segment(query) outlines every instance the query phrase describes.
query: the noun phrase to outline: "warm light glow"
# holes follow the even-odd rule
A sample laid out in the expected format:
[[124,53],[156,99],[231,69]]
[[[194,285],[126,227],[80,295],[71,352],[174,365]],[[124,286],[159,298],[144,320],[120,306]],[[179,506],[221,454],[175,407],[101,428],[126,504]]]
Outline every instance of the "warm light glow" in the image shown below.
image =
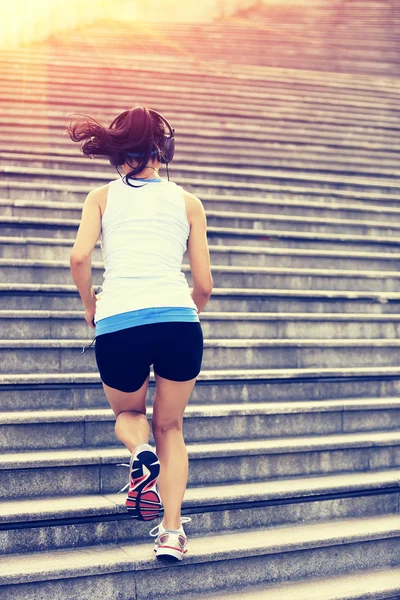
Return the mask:
[[[209,21],[222,16],[228,16],[240,8],[246,8],[254,4],[256,0],[203,0],[199,2],[184,0],[148,0],[144,2],[136,0],[69,0],[14,0],[11,11],[7,2],[0,3],[0,47],[7,48],[28,44],[34,41],[46,39],[50,35],[66,29],[74,29],[101,20],[134,20],[151,22],[170,21],[192,22],[197,21]],[[297,0],[286,0],[291,3]]]
[[[255,4],[257,0],[202,0],[198,3],[191,0],[125,0],[67,0],[14,0],[11,11],[7,2],[0,2],[0,48],[9,48],[28,45],[32,42],[44,40],[49,36],[63,30],[80,28],[100,20],[117,20],[147,22],[173,21],[188,22],[204,22],[231,15],[239,9],[245,9]],[[300,7],[305,0],[280,0],[280,4],[284,10],[285,5],[296,5]],[[266,4],[273,3],[276,10],[276,0],[262,0]],[[248,27],[256,27],[256,22],[248,22]],[[308,4],[314,1],[307,0]]]

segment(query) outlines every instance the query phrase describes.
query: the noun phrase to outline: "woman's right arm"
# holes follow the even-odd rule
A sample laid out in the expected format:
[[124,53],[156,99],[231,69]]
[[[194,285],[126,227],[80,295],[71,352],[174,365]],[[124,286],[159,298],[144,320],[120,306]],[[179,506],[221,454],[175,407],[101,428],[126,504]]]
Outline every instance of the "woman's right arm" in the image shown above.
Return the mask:
[[205,308],[211,295],[213,287],[213,282],[210,264],[210,257],[207,238],[207,223],[205,211],[201,200],[192,194],[185,191],[185,198],[186,210],[190,227],[190,232],[187,244],[187,248],[193,283],[192,297],[198,309],[198,314]]

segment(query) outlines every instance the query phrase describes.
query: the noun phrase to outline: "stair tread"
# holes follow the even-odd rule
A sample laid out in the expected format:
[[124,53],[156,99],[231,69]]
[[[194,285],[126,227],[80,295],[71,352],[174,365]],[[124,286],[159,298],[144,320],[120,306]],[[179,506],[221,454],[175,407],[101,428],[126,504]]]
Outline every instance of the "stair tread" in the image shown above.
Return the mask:
[[[234,273],[239,272],[244,274],[248,273],[273,274],[286,274],[314,276],[323,276],[327,278],[336,276],[352,278],[383,279],[391,278],[396,279],[400,278],[400,274],[398,271],[380,270],[352,269],[301,267],[283,267],[261,266],[217,265],[213,265],[213,272],[230,273]],[[69,264],[66,260],[46,259],[0,258],[0,267],[17,267],[21,268],[36,267],[42,267],[62,269],[69,269]],[[93,269],[98,269],[103,268],[102,262],[92,262]],[[183,270],[189,272],[189,266],[184,263]]]
[[[327,522],[270,528],[254,529],[249,531],[231,532],[220,535],[192,536],[189,542],[189,551],[184,560],[187,565],[215,561],[288,552],[381,539],[390,539],[400,535],[400,515],[379,516],[356,518]],[[124,543],[117,545],[93,546],[71,550],[56,550],[27,555],[10,555],[2,557],[2,567],[0,577],[0,584],[59,579],[65,577],[74,577],[126,570],[147,571],[160,567],[155,560],[152,543],[128,544]],[[189,537],[190,525],[185,528]]]
[[[273,415],[344,411],[382,410],[400,408],[400,397],[381,397],[377,398],[356,398],[321,400],[286,401],[224,403],[219,405],[199,404],[186,405],[184,418],[205,417],[214,417],[236,415]],[[82,408],[78,409],[59,409],[15,411],[0,411],[0,424],[50,423],[80,421],[115,421],[114,413],[108,408]],[[152,415],[153,406],[147,406],[148,415]]]
[[[305,201],[289,199],[285,200],[285,205],[288,206],[329,210],[333,212],[340,210],[363,212],[369,212],[400,214],[400,207],[392,206],[387,206],[383,211],[381,206],[376,205],[343,203],[338,202],[325,204],[320,201],[313,201],[309,200]],[[0,198],[0,206],[5,206],[52,209],[56,209],[61,211],[68,210],[82,211],[82,202],[49,201]],[[261,205],[266,207],[279,204],[277,200],[273,198],[263,198],[248,196],[234,196],[202,193],[202,200],[210,202],[229,202],[233,204],[239,203]],[[319,154],[314,157],[318,158]]]
[[[399,301],[400,297],[400,292],[385,291],[339,290],[315,290],[307,289],[303,290],[289,289],[281,289],[277,288],[273,289],[253,288],[234,288],[224,287],[222,288],[213,288],[212,295],[227,297],[232,296],[255,297],[270,297],[309,298],[309,297],[334,300],[335,299],[364,299],[375,300],[385,302],[389,300]],[[70,293],[75,296],[77,294],[75,286],[71,284],[27,283],[16,283],[0,283],[0,293],[5,292],[19,292]]]
[[[306,378],[339,377],[362,377],[397,376],[400,372],[400,366],[370,367],[305,368],[285,369],[246,369],[202,370],[198,377],[198,382],[225,381],[270,380],[272,379],[287,380]],[[19,385],[42,385],[59,384],[63,385],[100,383],[99,375],[95,372],[83,373],[64,373],[10,373],[0,374],[0,386]]]
[[[341,184],[346,183],[359,187],[378,186],[384,189],[393,189],[398,187],[399,183],[396,179],[392,180],[377,176],[373,177],[362,176],[337,175],[330,173],[316,173],[305,170],[300,173],[292,172],[288,173],[283,169],[271,168],[266,175],[261,167],[255,169],[243,168],[240,173],[249,177],[270,178],[282,178],[299,181],[323,182],[333,185],[337,183]],[[102,171],[80,171],[57,168],[52,168],[51,175],[56,178],[65,176],[78,181],[84,181],[98,180],[100,184],[109,177],[109,173],[106,169]],[[17,179],[19,175],[36,175],[49,177],[49,170],[41,167],[28,167],[24,168],[12,165],[0,165],[0,173],[13,174]],[[227,177],[237,175],[236,169],[230,167],[208,166],[207,170],[210,175],[219,174]],[[204,166],[180,165],[179,169],[183,174],[198,173],[203,175]],[[241,125],[241,133],[252,134],[264,130],[256,125],[246,123]],[[334,125],[328,126],[332,129],[327,131],[327,127],[322,128],[317,125],[313,130],[320,137],[329,139],[329,134],[336,129]],[[18,124],[38,126],[38,118],[18,118]],[[265,189],[265,183],[240,181],[240,188],[254,186],[261,189]],[[278,127],[271,127],[279,133],[285,131],[284,127],[280,128],[278,123]],[[235,187],[236,182],[228,180],[221,181]],[[9,124],[10,119],[4,116],[2,120],[5,125]],[[353,127],[355,133],[353,137],[357,140],[357,127]],[[220,127],[217,131],[224,132],[224,127]],[[210,119],[208,127],[212,127],[213,123]],[[292,132],[296,131],[292,124]],[[389,140],[393,137],[388,135]]]
[[[275,298],[279,297],[294,298],[314,298],[332,300],[336,299],[357,300],[362,300],[367,299],[385,303],[390,300],[396,301],[400,301],[400,292],[384,291],[340,290],[327,290],[302,289],[298,290],[294,289],[281,289],[277,288],[273,289],[255,288],[234,288],[225,287],[221,288],[213,288],[212,296],[223,297],[235,296],[250,297],[271,297]],[[75,296],[77,295],[76,288],[73,284],[23,283],[19,283],[0,283],[0,294],[6,292],[25,293],[39,292],[48,293],[70,293]]]
[[228,592],[222,591],[215,593],[206,593],[199,595],[181,595],[177,597],[170,597],[170,600],[206,600],[222,600],[226,599],[233,600],[281,600],[286,598],[292,600],[363,600],[367,598],[371,600],[389,600],[388,592],[391,599],[396,600],[393,594],[400,594],[400,567],[394,566],[390,568],[356,570],[349,574],[320,578],[312,578],[275,585],[271,584],[260,585],[238,589],[233,589]]
[[[341,242],[347,241],[351,243],[362,242],[366,243],[383,244],[387,243],[396,245],[400,244],[400,236],[388,235],[371,235],[351,233],[333,232],[320,232],[278,229],[265,228],[261,229],[256,229],[240,227],[215,226],[209,225],[207,229],[210,236],[213,234],[225,234],[250,237],[296,238],[306,240],[313,240]],[[48,227],[63,228],[70,227],[77,228],[79,222],[74,219],[58,219],[27,217],[16,217],[0,215],[0,223],[20,225],[43,227]]]
[[[400,253],[396,252],[385,252],[346,250],[334,249],[333,250],[317,248],[288,248],[276,246],[261,247],[246,245],[230,245],[226,242],[223,244],[214,245],[210,239],[209,248],[211,252],[222,254],[238,254],[259,255],[282,256],[310,258],[318,257],[343,258],[396,261],[400,259]],[[42,246],[72,247],[74,240],[71,238],[58,238],[34,236],[0,236],[0,244],[27,245],[32,244]]]
[[[281,222],[290,221],[296,223],[301,223],[334,225],[341,225],[370,227],[400,229],[400,225],[396,222],[379,220],[376,221],[337,217],[297,215],[285,214],[246,212],[237,212],[225,210],[207,209],[206,213],[209,218],[213,217],[240,220],[272,221]],[[18,215],[0,215],[0,222],[11,223],[38,223],[60,225],[60,224],[71,225],[79,225],[80,220],[72,217],[63,217],[60,222],[59,218],[45,216],[41,217]],[[265,230],[257,230],[257,232]],[[236,227],[240,230],[242,228]]]
[[[398,201],[398,194],[392,194],[382,190],[375,192],[360,190],[347,190],[312,187],[314,188],[289,185],[285,187],[286,193],[300,193],[310,196],[324,196],[342,198],[364,199],[375,200],[383,206],[385,200]],[[36,181],[14,181],[13,186],[14,190],[28,189],[53,190],[57,190],[65,192],[69,191],[87,194],[87,185],[81,184],[68,184]],[[244,182],[237,182],[207,179],[197,180],[195,185],[203,187],[217,187],[228,188],[233,190],[245,187],[248,189],[261,190],[267,193],[274,191],[278,191],[282,192],[282,186],[279,184],[249,184],[245,185]],[[183,186],[188,185],[193,186],[193,180],[180,177],[180,184]],[[10,185],[9,181],[0,181],[0,189],[9,189]],[[47,175],[49,171],[43,170]],[[367,146],[371,147],[371,143]]]
[[[305,498],[312,495],[352,492],[372,489],[384,491],[388,487],[400,487],[400,476],[397,469],[387,469],[379,471],[303,476],[248,483],[226,483],[218,485],[206,485],[199,487],[188,487],[185,492],[183,503],[183,510],[200,505],[219,505],[223,503],[250,502],[270,500],[282,498]],[[81,517],[91,515],[125,513],[125,494],[83,495],[37,498],[33,501],[29,498],[0,501],[0,523],[20,523],[26,521]]]
[[[293,437],[284,437],[248,440],[214,442],[210,443],[190,443],[186,444],[187,451],[192,458],[202,458],[224,456],[258,455],[268,453],[321,451],[331,449],[343,449],[382,446],[396,446],[400,444],[400,431],[390,431],[347,433],[328,435],[318,435]],[[104,447],[102,448],[84,448],[61,450],[45,450],[26,452],[6,453],[0,454],[0,470],[32,468],[43,466],[53,466],[97,464],[113,464],[118,461],[130,459],[130,452],[124,447],[114,448]]]

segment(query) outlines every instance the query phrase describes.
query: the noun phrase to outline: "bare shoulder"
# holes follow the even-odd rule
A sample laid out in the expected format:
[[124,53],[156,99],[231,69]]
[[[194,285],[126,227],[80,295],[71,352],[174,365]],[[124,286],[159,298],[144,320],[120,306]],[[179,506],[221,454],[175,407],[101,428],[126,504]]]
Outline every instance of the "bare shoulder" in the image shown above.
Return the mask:
[[95,188],[89,192],[88,197],[87,195],[86,201],[90,203],[92,202],[96,204],[100,207],[101,214],[103,214],[106,206],[109,184],[108,184]]
[[198,197],[187,191],[183,189],[184,193],[185,205],[189,223],[192,223],[193,219],[201,214],[204,214],[204,209],[203,205],[201,201]]

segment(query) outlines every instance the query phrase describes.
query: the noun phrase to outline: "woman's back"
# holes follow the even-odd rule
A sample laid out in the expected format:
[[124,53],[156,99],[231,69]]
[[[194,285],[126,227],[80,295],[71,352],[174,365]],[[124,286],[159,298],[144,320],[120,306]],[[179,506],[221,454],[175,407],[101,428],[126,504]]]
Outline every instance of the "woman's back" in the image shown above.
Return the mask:
[[183,256],[186,251],[190,228],[186,212],[183,187],[159,177],[145,181],[135,179],[135,187],[127,186],[120,178],[109,183],[106,206],[102,218],[101,242],[105,269],[103,290],[100,294],[96,312],[96,321],[121,312],[151,307],[184,307],[196,309],[185,274],[181,270]]

